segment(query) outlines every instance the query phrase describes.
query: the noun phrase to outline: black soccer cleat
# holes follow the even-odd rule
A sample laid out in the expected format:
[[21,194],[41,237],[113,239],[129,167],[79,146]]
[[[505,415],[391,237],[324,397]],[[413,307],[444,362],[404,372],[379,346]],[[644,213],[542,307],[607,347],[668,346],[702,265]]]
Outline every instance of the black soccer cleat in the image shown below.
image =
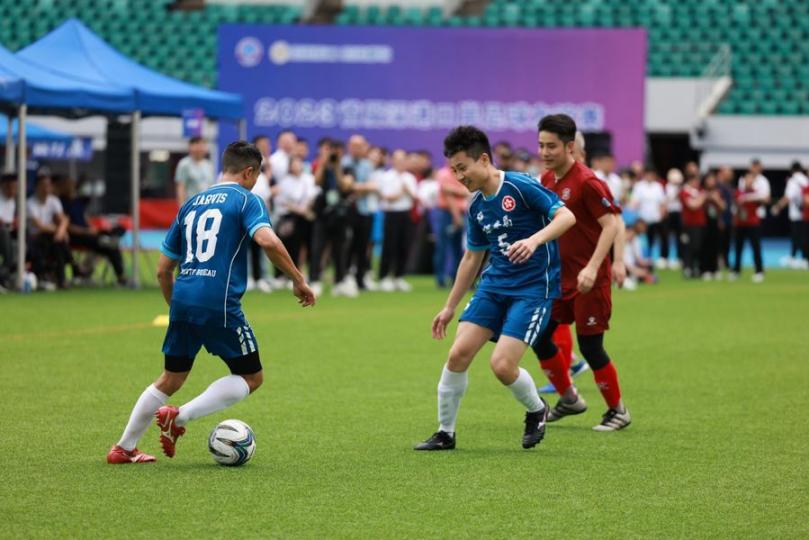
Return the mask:
[[540,398],[544,406],[541,411],[533,412],[526,412],[525,419],[525,428],[521,446],[525,449],[529,449],[534,447],[542,441],[545,435],[546,427],[546,423],[548,419],[549,411],[549,407],[547,403],[544,399]]
[[548,422],[554,422],[559,420],[564,417],[581,414],[587,410],[587,404],[581,396],[577,394],[575,401],[568,401],[563,398],[559,399],[549,414]]
[[456,442],[455,436],[443,431],[437,431],[427,440],[414,447],[414,450],[425,450],[429,451],[440,450],[454,450]]

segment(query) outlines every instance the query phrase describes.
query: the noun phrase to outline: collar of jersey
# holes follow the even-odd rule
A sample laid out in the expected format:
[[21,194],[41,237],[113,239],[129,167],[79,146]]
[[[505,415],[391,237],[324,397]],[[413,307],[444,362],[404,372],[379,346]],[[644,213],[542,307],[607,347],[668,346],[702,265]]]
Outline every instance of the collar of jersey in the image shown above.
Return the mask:
[[499,171],[500,175],[500,183],[497,190],[494,194],[489,197],[481,192],[485,201],[491,201],[497,198],[504,184],[505,171]]

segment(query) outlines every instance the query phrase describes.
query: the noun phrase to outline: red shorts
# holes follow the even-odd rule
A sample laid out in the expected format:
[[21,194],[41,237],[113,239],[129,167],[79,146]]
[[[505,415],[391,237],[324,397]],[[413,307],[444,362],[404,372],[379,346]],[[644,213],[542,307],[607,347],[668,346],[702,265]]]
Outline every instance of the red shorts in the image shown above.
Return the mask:
[[609,320],[611,316],[611,286],[608,281],[606,284],[596,285],[590,292],[583,294],[577,291],[554,301],[552,312],[552,319],[559,323],[566,324],[571,324],[575,322],[577,335],[594,335],[604,333],[609,327]]

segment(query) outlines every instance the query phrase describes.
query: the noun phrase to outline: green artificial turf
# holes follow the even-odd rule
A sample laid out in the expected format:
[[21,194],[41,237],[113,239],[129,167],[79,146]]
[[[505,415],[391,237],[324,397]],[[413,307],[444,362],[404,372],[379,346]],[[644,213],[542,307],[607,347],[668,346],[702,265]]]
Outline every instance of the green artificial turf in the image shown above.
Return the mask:
[[[487,346],[470,369],[470,385],[460,411],[456,452],[416,453],[410,447],[436,430],[436,384],[451,341],[432,341],[429,324],[446,297],[425,278],[413,278],[417,290],[409,294],[373,293],[354,299],[324,297],[313,309],[299,309],[289,293],[247,294],[244,308],[258,339],[265,368],[265,386],[235,407],[191,423],[174,460],[160,456],[156,428],[150,427],[139,448],[159,455],[156,465],[108,466],[104,454],[119,437],[138,394],[161,372],[163,328],[150,326],[154,316],[168,312],[158,290],[81,290],[0,297],[0,385],[3,407],[0,479],[1,537],[135,537],[412,538],[416,537],[525,538],[597,538],[654,537],[796,538],[809,536],[809,463],[807,342],[809,315],[809,277],[806,273],[772,271],[764,284],[686,281],[667,273],[660,284],[614,294],[613,328],[605,344],[616,365],[633,424],[621,433],[592,432],[605,407],[588,372],[577,381],[591,409],[585,414],[549,426],[546,439],[534,451],[520,449],[523,411],[489,371]],[[219,467],[209,457],[205,440],[212,426],[226,418],[239,418],[254,427],[258,446],[253,460],[241,468]],[[228,371],[218,359],[202,353],[185,387],[171,401],[177,405],[190,399]],[[528,353],[523,362],[540,385],[546,382]]]

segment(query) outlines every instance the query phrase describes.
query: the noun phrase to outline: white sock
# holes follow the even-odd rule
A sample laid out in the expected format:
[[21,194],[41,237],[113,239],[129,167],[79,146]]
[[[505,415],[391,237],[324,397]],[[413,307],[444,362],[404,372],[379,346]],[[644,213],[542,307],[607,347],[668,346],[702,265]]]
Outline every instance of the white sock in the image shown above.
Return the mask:
[[445,364],[438,387],[438,410],[439,430],[450,434],[454,434],[455,430],[456,421],[461,399],[465,393],[468,383],[468,377],[467,372],[451,372]]
[[179,408],[179,413],[175,421],[176,425],[181,426],[192,420],[211,414],[230,406],[246,398],[249,394],[249,387],[244,378],[238,375],[229,375],[215,381],[201,394]]
[[139,440],[143,435],[152,421],[155,412],[167,402],[168,396],[160,391],[153,384],[146,388],[137,401],[131,413],[130,417],[120,441],[118,442],[118,446],[130,451],[136,447]]
[[524,368],[519,368],[519,375],[516,381],[508,386],[514,396],[520,403],[524,405],[528,412],[537,412],[545,408],[537,392],[536,386],[530,374]]

